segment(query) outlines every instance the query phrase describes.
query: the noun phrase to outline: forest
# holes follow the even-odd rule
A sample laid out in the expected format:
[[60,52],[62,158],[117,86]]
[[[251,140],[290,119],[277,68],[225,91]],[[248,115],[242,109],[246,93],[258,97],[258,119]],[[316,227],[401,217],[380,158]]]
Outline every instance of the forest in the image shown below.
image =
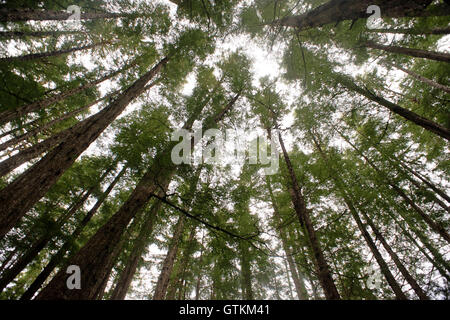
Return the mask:
[[450,300],[450,0],[431,0],[1,0],[0,13],[0,300]]

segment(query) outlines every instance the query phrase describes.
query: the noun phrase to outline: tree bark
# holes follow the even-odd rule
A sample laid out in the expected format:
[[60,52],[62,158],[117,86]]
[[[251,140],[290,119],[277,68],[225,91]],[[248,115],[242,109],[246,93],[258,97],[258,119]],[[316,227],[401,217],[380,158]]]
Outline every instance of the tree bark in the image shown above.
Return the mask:
[[71,128],[69,136],[38,162],[21,175],[6,187],[0,191],[0,236],[4,236],[40,198],[44,196],[45,194],[59,178],[90,145],[123,111],[127,107],[129,103],[142,93],[146,87],[146,84],[158,74],[164,65],[168,62],[168,58],[164,58],[152,69],[140,78],[108,106],[96,114],[79,123]]
[[24,150],[22,150],[10,157],[0,163],[0,178],[11,172],[15,169],[31,160],[36,158],[45,152],[50,150],[56,146],[60,143],[65,139],[70,136],[70,128],[57,133],[43,141],[40,142]]
[[163,300],[166,294],[169,281],[172,271],[176,256],[177,256],[179,244],[184,231],[184,228],[186,217],[184,214],[179,219],[175,228],[175,231],[167,254],[163,263],[163,266],[156,285],[155,291],[153,296],[153,300]]
[[355,84],[353,81],[346,76],[340,75],[335,75],[339,83],[341,83],[345,87],[350,90],[358,93],[362,95],[368,99],[381,105],[385,107],[394,113],[422,127],[423,128],[440,136],[447,140],[450,140],[450,131],[446,128],[434,122],[422,117],[417,114],[402,107],[372,93],[368,89],[364,89]]
[[441,52],[436,52],[418,49],[409,48],[397,46],[379,44],[372,41],[365,42],[366,47],[373,49],[382,50],[387,52],[401,54],[411,56],[411,57],[422,58],[438,61],[450,63],[450,54]]
[[98,43],[92,44],[84,46],[79,47],[75,47],[68,49],[63,49],[55,51],[39,53],[25,55],[21,56],[13,57],[0,58],[0,63],[14,63],[18,62],[22,63],[44,58],[61,56],[67,54],[79,51],[91,49],[103,45],[111,43],[109,42],[100,42]]
[[313,252],[314,262],[317,274],[322,287],[325,293],[326,299],[331,300],[339,300],[340,296],[338,292],[330,272],[328,264],[326,261],[314,228],[308,211],[296,177],[289,157],[284,145],[284,143],[280,133],[278,133],[278,136],[288,170],[292,185],[290,189],[291,198],[296,212],[301,225],[305,226],[310,244]]
[[106,292],[106,288],[111,274],[115,264],[119,256],[123,246],[124,245],[125,237],[122,237],[118,244],[115,247],[112,254],[112,258],[108,265],[106,267],[106,273],[97,292],[94,293],[94,299],[98,300],[102,300]]
[[86,226],[109,195],[115,186],[123,176],[126,173],[127,167],[124,167],[98,199],[94,205],[89,211],[75,230],[71,235],[70,239],[65,243],[51,259],[49,262],[21,297],[20,300],[30,300],[50,275],[52,272],[64,259],[65,254],[73,249],[74,243],[79,236],[83,231]]
[[60,117],[49,122],[41,126],[27,132],[9,140],[1,144],[0,145],[0,152],[23,141],[30,137],[35,136],[40,133],[50,128],[54,125],[70,118],[86,110],[104,100],[109,98],[113,96],[117,92],[114,92],[103,97],[87,105],[65,114]]
[[[154,203],[141,228],[139,234],[134,243],[133,248],[128,258],[126,266],[122,272],[121,271],[120,277],[111,295],[110,300],[124,300],[137,269],[138,264],[142,256],[143,251],[152,232],[155,219],[160,209],[162,204],[160,200],[154,200],[157,201]],[[164,188],[164,195],[167,190],[168,184]]]
[[427,30],[423,30],[399,28],[377,29],[369,29],[366,31],[373,33],[384,33],[399,34],[420,35],[443,35],[450,34],[450,27],[446,27],[444,28],[436,28]]
[[33,32],[11,31],[4,31],[0,32],[0,38],[9,39],[17,38],[34,37],[40,38],[47,37],[58,37],[64,35],[83,34],[81,33],[85,33],[81,31],[37,31]]
[[83,84],[78,87],[74,88],[68,90],[37,101],[17,108],[13,110],[7,110],[0,112],[0,125],[3,125],[28,114],[32,112],[36,112],[59,102],[69,97],[73,96],[86,90],[94,87],[114,77],[122,72],[127,69],[131,68],[135,63],[134,61],[133,63],[119,70],[110,73],[100,78],[90,82]]
[[[400,0],[363,0],[359,1],[345,0],[332,0],[311,10],[301,15],[293,16],[289,16],[275,21],[271,24],[295,28],[299,31],[320,27],[332,23],[336,24],[342,21],[349,20],[357,20],[363,18],[367,18],[372,15],[367,13],[368,6],[375,5],[380,7],[382,17],[396,18],[403,17],[419,17],[429,15],[424,9],[433,1],[429,0],[412,0],[408,1]],[[431,13],[434,15],[444,14],[444,12],[435,11]]]
[[[50,229],[46,234],[36,240],[31,246],[17,261],[13,266],[6,271],[0,279],[0,292],[18,275],[19,275],[32,260],[36,258],[41,251],[51,240],[56,234]],[[67,222],[67,220],[71,217],[81,208],[97,187],[114,168],[110,167],[103,173],[98,182],[88,189],[75,204],[71,206],[63,216],[55,222],[58,230]]]
[[[13,22],[32,21],[63,20],[67,20],[73,14],[65,11],[45,10],[34,9],[24,8],[17,8],[13,9],[9,8],[0,8],[0,22]],[[86,12],[80,14],[80,19],[85,20],[90,19],[98,19],[115,18],[124,17],[128,14],[111,13],[105,12]]]
[[274,212],[273,216],[275,221],[279,227],[277,228],[280,235],[281,240],[283,248],[285,252],[288,264],[293,280],[296,290],[297,295],[299,300],[308,300],[308,293],[305,286],[303,277],[300,277],[296,267],[292,256],[292,252],[287,242],[287,236],[284,230],[281,226],[281,217],[275,199],[270,182],[270,178],[266,176],[266,182]]
[[399,300],[406,300],[408,299],[402,290],[399,284],[392,274],[386,262],[383,258],[375,243],[361,220],[358,212],[352,202],[346,191],[343,183],[334,169],[325,153],[321,147],[317,138],[310,130],[309,133],[316,148],[324,162],[326,163],[332,175],[332,178],[339,192],[347,206],[360,231],[379,266],[381,271],[395,294],[396,298]]
[[251,267],[248,255],[249,255],[248,248],[248,244],[241,242],[239,246],[240,248],[240,254],[241,276],[241,291],[243,300],[253,300],[252,280]]
[[174,275],[168,290],[167,291],[166,300],[174,300],[176,291],[178,286],[184,281],[186,270],[188,267],[191,254],[191,249],[195,242],[196,226],[193,226],[190,233],[187,241],[187,245],[182,255],[181,259],[177,259],[178,268]]
[[[60,271],[44,289],[39,294],[37,298],[42,300],[53,299],[94,299],[101,282],[107,272],[106,268],[113,258],[113,250],[114,246],[118,241],[129,223],[137,213],[150,199],[153,195],[158,193],[159,186],[169,182],[177,167],[169,160],[172,148],[176,144],[169,144],[168,148],[160,154],[158,154],[153,164],[141,179],[127,200],[116,213],[110,218],[108,222],[99,229],[76,255],[69,260],[68,264],[74,264],[80,266],[82,273],[82,282],[83,290],[68,290],[65,284],[66,274]],[[239,97],[239,94],[232,99],[224,109],[230,110]],[[190,121],[189,125],[185,124],[185,128],[191,128],[196,116],[192,116],[188,121]],[[200,113],[204,106],[200,106],[196,113]]]

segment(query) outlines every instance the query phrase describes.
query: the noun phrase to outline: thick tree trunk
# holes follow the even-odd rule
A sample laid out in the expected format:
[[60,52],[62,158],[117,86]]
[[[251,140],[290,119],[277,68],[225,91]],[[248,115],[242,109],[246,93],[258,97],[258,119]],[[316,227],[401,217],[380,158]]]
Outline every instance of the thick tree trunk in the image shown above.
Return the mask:
[[[56,235],[51,230],[44,235],[36,240],[31,246],[18,260],[14,265],[5,272],[0,279],[0,292],[21,272],[22,272],[29,263],[38,256],[41,251],[51,240]],[[65,224],[70,217],[71,217],[81,208],[97,187],[113,169],[113,167],[109,167],[102,175],[97,183],[86,191],[77,202],[70,207],[62,217],[55,222],[59,230]]]
[[[164,185],[170,181],[173,174],[175,173],[176,167],[170,159],[172,148],[175,144],[170,144],[166,150],[157,156],[152,166],[141,179],[127,200],[117,212],[110,218],[108,222],[99,229],[76,255],[69,260],[68,264],[78,265],[81,269],[82,273],[81,277],[83,290],[68,290],[65,284],[65,280],[67,276],[64,271],[60,271],[44,289],[39,294],[37,298],[42,300],[49,299],[94,299],[103,278],[108,272],[107,267],[113,258],[113,252],[115,244],[117,243],[129,223],[137,213],[141,209],[145,206],[153,195],[158,193],[160,185]],[[191,128],[195,119],[205,106],[201,106],[195,116],[191,117],[189,126],[185,124],[185,128]],[[233,107],[239,96],[240,95],[236,95],[223,110],[229,110]]]
[[373,49],[382,50],[387,52],[400,54],[407,55],[412,57],[423,58],[438,61],[450,63],[450,54],[441,52],[436,52],[418,49],[409,48],[397,46],[379,44],[372,41],[365,42],[366,47]]
[[281,226],[282,223],[280,214],[275,199],[270,182],[270,178],[266,176],[266,182],[272,205],[274,212],[274,219],[278,226],[278,232],[279,232],[283,248],[285,252],[290,272],[291,273],[296,290],[297,295],[299,300],[308,300],[308,293],[305,286],[303,277],[300,277],[295,264],[294,260],[292,256],[292,251],[289,246],[287,242],[287,236],[284,230]]
[[5,142],[0,145],[0,152],[8,148],[16,145],[23,141],[44,131],[50,128],[54,125],[68,119],[73,117],[82,112],[87,110],[91,107],[106,99],[108,99],[113,96],[117,92],[114,92],[103,97],[87,105],[65,114],[58,118],[48,122],[41,126],[36,128],[16,137]]
[[178,251],[179,244],[183,234],[186,217],[184,214],[179,219],[175,228],[175,231],[167,254],[163,263],[163,266],[156,285],[155,291],[153,296],[153,300],[163,300],[166,294],[170,278],[174,264]]
[[384,33],[399,34],[420,35],[443,35],[450,34],[450,27],[446,27],[444,28],[438,28],[426,30],[410,29],[400,28],[378,29],[369,29],[366,31],[373,33]]
[[[74,14],[64,11],[45,10],[22,8],[17,8],[13,9],[9,8],[0,8],[0,22],[13,22],[30,21],[63,20],[67,20]],[[84,20],[91,19],[117,18],[126,16],[128,14],[123,14],[103,12],[86,12],[80,14],[80,19]]]
[[296,177],[289,157],[284,145],[284,143],[280,133],[278,133],[278,136],[288,170],[292,185],[290,187],[290,193],[294,207],[301,225],[304,225],[310,242],[311,248],[313,252],[314,262],[317,274],[322,287],[325,293],[326,299],[331,300],[341,299],[334,282],[328,265],[325,258],[315,231],[311,221],[310,216],[308,211]]
[[64,259],[66,252],[71,251],[73,248],[74,243],[100,207],[109,195],[115,186],[123,176],[126,172],[127,168],[125,166],[98,199],[94,205],[89,211],[71,235],[70,239],[65,243],[51,259],[49,262],[21,297],[20,300],[30,300],[50,275],[52,272]]
[[39,161],[6,187],[0,191],[0,237],[5,235],[39,199],[45,195],[46,193],[59,178],[105,129],[121,114],[128,104],[143,92],[147,83],[157,75],[163,66],[167,63],[168,59],[164,58],[155,67],[140,78],[109,105],[98,113],[79,123],[71,128],[69,137],[55,148]]
[[[49,232],[36,240],[31,246],[16,262],[13,266],[4,272],[0,280],[0,292],[21,272],[25,269],[25,268],[32,260],[36,258],[41,251],[51,240],[54,236],[54,232]],[[60,221],[56,223],[61,228],[67,220],[78,211],[90,195],[90,192],[85,192],[81,199],[73,206],[69,209]]]
[[[332,0],[311,10],[301,15],[295,16],[289,16],[273,22],[273,24],[288,27],[293,27],[300,31],[323,26],[331,23],[335,24],[347,20],[355,20],[363,18],[367,18],[372,15],[366,12],[370,5],[376,5],[380,7],[382,17],[396,18],[403,17],[418,17],[427,15],[425,9],[433,0],[364,0],[359,1],[347,0]],[[437,11],[431,14],[439,14]]]
[[59,102],[69,97],[73,96],[86,90],[94,87],[114,77],[135,64],[135,62],[119,70],[110,73],[100,78],[90,82],[83,84],[78,87],[70,89],[66,91],[51,96],[29,104],[21,106],[13,110],[7,110],[0,112],[0,126],[5,124],[28,114],[32,112],[36,112]]
[[355,84],[352,80],[345,76],[339,75],[335,75],[339,83],[340,83],[345,87],[350,90],[358,93],[364,96],[368,99],[381,105],[385,107],[394,113],[420,126],[425,129],[438,135],[450,141],[450,131],[446,128],[434,122],[422,117],[417,114],[387,100],[374,94],[367,89],[362,88]]
[[42,154],[50,150],[54,147],[60,143],[70,135],[70,128],[53,135],[45,140],[38,143],[24,150],[19,151],[18,153],[11,156],[0,163],[0,178],[11,172],[15,169],[31,160],[36,158]]
[[106,273],[97,292],[94,293],[94,299],[97,300],[102,300],[104,297],[106,292],[106,288],[111,274],[113,270],[115,263],[116,263],[124,244],[125,240],[126,237],[122,237],[118,244],[115,247],[112,254],[112,258],[108,265],[106,267]]
[[109,42],[101,42],[84,46],[71,48],[69,49],[65,49],[49,52],[38,53],[25,55],[21,56],[13,57],[0,58],[0,63],[14,63],[18,62],[22,63],[44,58],[61,56],[67,54],[79,51],[91,49],[102,45],[109,44]]
[[[137,237],[134,242],[133,248],[128,258],[127,263],[123,271],[122,271],[110,298],[110,300],[124,300],[137,269],[138,264],[142,256],[143,251],[152,232],[155,219],[162,205],[161,201],[155,200],[156,201],[147,215]],[[164,188],[163,195],[167,190],[168,184]]]

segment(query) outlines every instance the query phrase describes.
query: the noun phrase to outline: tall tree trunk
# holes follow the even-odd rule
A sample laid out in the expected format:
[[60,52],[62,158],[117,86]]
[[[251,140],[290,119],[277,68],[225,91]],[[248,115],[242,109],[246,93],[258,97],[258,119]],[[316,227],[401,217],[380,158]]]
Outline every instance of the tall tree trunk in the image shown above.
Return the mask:
[[386,262],[383,258],[375,243],[361,220],[358,212],[352,202],[346,191],[343,183],[334,169],[325,153],[321,147],[317,138],[310,130],[309,132],[310,136],[315,146],[321,157],[326,164],[330,171],[335,184],[339,192],[350,211],[350,212],[366,242],[377,262],[381,271],[395,294],[396,298],[400,300],[407,300],[406,296],[402,290],[401,287],[392,274]]
[[[199,300],[200,296],[201,286],[202,275],[200,274],[198,274],[197,279],[195,290],[195,300]],[[204,250],[203,252],[204,237],[202,237],[201,247],[199,261],[198,263],[200,267],[203,265],[203,256]]]
[[116,71],[114,71],[100,78],[90,82],[83,84],[78,87],[70,89],[65,91],[40,100],[36,101],[26,105],[21,106],[13,110],[7,110],[0,112],[0,125],[3,125],[14,120],[15,120],[32,112],[38,111],[57,103],[69,97],[73,96],[86,90],[94,87],[112,78],[133,66],[137,62],[133,62],[133,63],[127,66]]
[[[398,219],[396,215],[388,211],[390,217],[395,221],[402,231],[402,232],[419,250],[435,268],[436,268],[443,278],[446,278],[450,283],[450,276],[445,269],[446,268],[445,264],[446,264],[442,257],[438,253],[437,257],[433,255],[438,251],[428,247],[427,241],[422,241],[422,237],[420,242],[423,242],[425,246],[434,257],[431,257],[421,245],[417,241],[415,237],[411,234],[409,230],[406,229]],[[449,273],[450,271],[450,267],[446,266]],[[405,222],[410,226],[409,222],[404,219]],[[415,231],[412,227],[412,231],[415,232]]]
[[[357,20],[363,18],[367,18],[372,15],[367,12],[368,6],[375,5],[380,7],[382,17],[396,18],[403,17],[420,17],[428,14],[424,10],[433,0],[364,0],[359,1],[347,0],[332,0],[301,15],[295,16],[289,16],[273,22],[273,24],[288,27],[293,27],[300,31],[320,27],[333,23],[335,24],[347,20]],[[431,14],[439,14],[439,12],[434,12]]]
[[274,212],[274,220],[277,224],[283,248],[285,252],[287,260],[296,290],[297,295],[299,300],[308,300],[308,293],[305,286],[303,277],[300,277],[295,264],[294,260],[292,256],[292,252],[287,242],[287,236],[282,226],[281,227],[282,222],[280,214],[273,193],[269,177],[267,175],[266,179],[266,183]]
[[398,282],[397,282],[389,269],[389,267],[381,254],[372,238],[361,220],[358,213],[350,200],[346,194],[345,195],[341,189],[342,198],[343,196],[344,201],[349,209],[351,214],[357,225],[359,230],[363,236],[366,241],[367,245],[375,258],[375,259],[380,267],[380,269],[390,286],[394,292],[397,299],[400,300],[409,300],[403,292]]
[[402,28],[398,28],[378,29],[369,29],[366,31],[373,33],[384,33],[399,34],[420,35],[443,35],[450,34],[450,27],[446,27],[442,28],[438,28],[421,30],[417,29],[410,28],[410,29]]
[[141,94],[146,87],[146,84],[158,74],[163,66],[168,62],[168,58],[164,58],[152,69],[140,78],[108,106],[96,114],[79,123],[71,128],[69,137],[51,151],[37,163],[26,171],[10,184],[0,191],[0,237],[5,235],[39,199],[45,195],[46,193],[59,178],[105,129],[119,116],[132,100]]
[[406,170],[411,173],[418,178],[426,185],[432,190],[444,199],[449,203],[450,203],[450,197],[443,191],[438,188],[432,183],[422,176],[422,175],[415,171],[406,164],[400,161],[400,165]]
[[128,167],[124,167],[98,199],[94,205],[89,211],[71,235],[70,240],[66,241],[62,247],[58,251],[55,255],[53,255],[49,262],[21,297],[20,300],[30,300],[50,275],[55,268],[63,261],[66,253],[67,252],[72,250],[75,242],[83,231],[86,226],[90,221],[100,207],[107,198],[115,186],[120,180],[126,172],[127,168]]
[[[390,209],[386,210],[389,215],[397,224],[401,229],[404,235],[406,235],[408,238],[430,262],[439,272],[443,277],[450,281],[450,266],[445,260],[441,254],[430,244],[428,240],[417,227],[416,223],[410,221],[410,217],[405,215],[401,209],[397,213],[393,213]],[[399,205],[397,201],[392,199],[387,199],[378,195],[378,198],[384,202],[389,201],[386,203],[392,207],[395,207]],[[401,223],[398,218],[399,214],[403,220],[415,235],[414,237]],[[433,257],[430,256],[421,245],[417,242],[416,238],[418,238],[421,242],[432,255]],[[361,181],[358,176],[353,175],[353,179],[362,185],[365,183]],[[341,137],[345,137],[341,132],[335,129],[339,133]]]
[[425,129],[438,135],[450,141],[450,131],[446,128],[434,122],[422,117],[417,114],[374,94],[367,89],[362,88],[355,84],[351,79],[346,76],[340,75],[336,75],[337,80],[345,87],[350,90],[358,93],[362,95],[368,99],[381,105],[385,107],[394,113],[420,126]]
[[69,136],[72,128],[69,128],[60,132],[56,133],[45,140],[38,143],[26,149],[22,150],[6,159],[0,163],[0,178],[10,173],[15,169],[24,164],[36,158],[56,146]]
[[114,92],[94,101],[87,105],[62,115],[62,116],[34,129],[0,144],[0,151],[4,150],[19,143],[28,138],[36,135],[50,128],[54,125],[70,118],[82,112],[87,110],[91,107],[106,99],[112,98],[111,97],[118,92]]
[[79,47],[75,47],[68,49],[63,49],[55,51],[38,53],[25,55],[21,56],[13,57],[0,58],[0,63],[12,63],[19,62],[21,63],[35,60],[44,58],[61,56],[67,54],[79,51],[91,49],[106,44],[110,44],[110,42],[101,42],[83,46]]
[[[0,279],[0,292],[21,272],[22,272],[29,263],[38,256],[41,251],[51,240],[56,234],[51,230],[45,234],[34,242],[31,246],[18,260],[14,265],[5,272]],[[55,222],[58,230],[67,222],[67,220],[71,217],[81,208],[97,187],[113,169],[112,166],[103,173],[98,182],[88,189],[75,204],[71,206],[59,220]]]
[[[435,202],[445,210],[450,213],[450,207],[448,206],[436,196],[436,194],[447,200],[450,204],[450,198],[442,191],[422,177],[417,173],[412,170],[409,166],[403,163],[402,161],[391,155],[387,155],[380,150],[377,146],[374,146],[374,149],[377,150],[380,155],[394,166],[397,171],[405,175],[406,178],[419,190],[425,189],[425,186],[429,188],[436,193],[432,195]],[[413,177],[414,175],[421,180],[426,186],[420,185],[422,184]],[[362,136],[365,137],[359,130],[355,130]]]
[[168,290],[167,291],[166,300],[174,300],[177,287],[184,281],[187,267],[188,269],[189,262],[191,255],[192,247],[195,243],[196,226],[194,225],[191,229],[187,242],[187,245],[183,252],[181,259],[177,259],[177,263],[178,267],[175,272],[172,280]]
[[177,256],[179,244],[183,234],[186,217],[184,214],[179,219],[175,228],[175,231],[167,254],[163,263],[163,266],[156,285],[155,291],[153,296],[153,300],[163,300],[166,294],[169,282],[176,256]]
[[[39,294],[37,299],[93,299],[101,283],[101,281],[107,272],[105,268],[111,262],[114,245],[118,242],[121,236],[129,223],[137,213],[149,200],[153,195],[158,193],[159,186],[169,182],[177,167],[169,160],[174,144],[170,144],[168,148],[156,157],[154,163],[144,175],[131,194],[128,199],[121,207],[109,220],[106,224],[102,226],[90,240],[69,260],[68,264],[74,264],[80,266],[82,273],[82,282],[83,290],[68,290],[65,285],[65,280],[67,276],[64,272],[60,271],[44,289]],[[224,115],[224,110],[231,110],[240,95],[238,93],[219,114]],[[185,129],[191,128],[194,121],[198,115],[197,113],[195,116],[191,117],[189,125],[185,124]],[[216,116],[214,120],[219,121],[223,119]],[[199,114],[204,106],[201,106],[198,111]]]
[[[9,22],[34,21],[59,20],[68,20],[72,13],[65,11],[46,10],[23,8],[0,8],[0,22]],[[115,18],[124,17],[128,14],[123,13],[93,12],[85,12],[80,14],[80,19],[94,19]]]
[[[110,298],[110,300],[123,300],[127,293],[133,278],[137,270],[138,264],[142,256],[143,251],[153,230],[153,226],[157,215],[162,205],[161,201],[155,200],[156,201],[153,205],[150,211],[146,216],[138,235],[134,242],[133,247],[124,270],[122,271]],[[164,195],[167,190],[168,184],[164,188]]]
[[436,88],[445,92],[450,93],[450,87],[441,84],[436,82],[436,81],[429,79],[414,72],[410,70],[404,68],[399,65],[396,65],[388,64],[402,71],[416,79],[422,82],[427,84],[432,87]]
[[252,280],[251,267],[249,259],[248,244],[241,241],[239,245],[240,249],[240,255],[241,277],[241,291],[243,300],[253,300]]
[[362,212],[367,222],[376,236],[376,238],[380,241],[387,252],[401,273],[408,283],[413,289],[421,300],[429,300],[429,298],[420,286],[408,271],[401,261],[397,254],[394,252],[387,242],[370,217],[364,212]]
[[39,38],[48,37],[58,37],[64,35],[82,34],[86,32],[78,31],[31,31],[27,32],[19,31],[1,31],[0,34],[0,38],[9,39],[16,38],[35,37]]
[[94,299],[98,300],[102,300],[106,292],[106,288],[111,274],[115,264],[119,256],[125,241],[126,237],[122,237],[118,244],[115,247],[112,255],[113,257],[109,263],[106,267],[107,272],[106,273],[101,283],[101,285],[96,293],[94,293]]
[[450,236],[447,232],[443,226],[437,223],[428,215],[410,198],[406,194],[403,190],[399,187],[390,179],[366,156],[344,135],[335,129],[341,136],[359,155],[365,159],[365,160],[374,170],[380,177],[387,181],[388,185],[409,205],[414,209],[428,226],[435,232],[441,236],[445,240],[450,243]]
[[409,48],[397,46],[389,45],[384,45],[376,43],[372,41],[365,42],[366,47],[373,49],[382,50],[387,52],[400,54],[407,55],[412,57],[423,58],[433,60],[450,63],[450,54],[441,52],[436,52],[418,49]]
[[280,133],[278,133],[278,137],[283,153],[291,181],[290,192],[292,201],[299,220],[300,224],[305,226],[313,254],[316,271],[320,282],[325,294],[327,300],[334,300],[341,299],[330,272],[330,270],[325,258],[315,231],[301,191],[287,151]]

